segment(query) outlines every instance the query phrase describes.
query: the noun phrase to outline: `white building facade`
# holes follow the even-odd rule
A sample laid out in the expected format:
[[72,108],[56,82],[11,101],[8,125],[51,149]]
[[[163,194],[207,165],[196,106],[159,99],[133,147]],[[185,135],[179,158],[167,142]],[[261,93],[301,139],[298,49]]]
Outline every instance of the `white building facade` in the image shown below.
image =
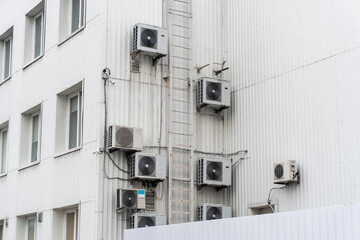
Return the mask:
[[[293,184],[284,189],[271,192],[271,205],[276,212],[281,212],[360,202],[360,178],[356,172],[360,167],[358,141],[360,136],[359,99],[360,24],[359,17],[360,3],[354,0],[289,1],[187,0],[166,0],[98,1],[94,0],[16,1],[2,0],[0,4],[0,233],[0,239],[28,240],[33,239],[122,239],[124,229],[129,227],[129,210],[116,213],[116,189],[141,188],[152,194],[154,203],[146,212],[166,215],[168,224],[197,220],[197,205],[204,203],[228,205],[232,207],[232,216],[246,216],[268,212],[268,194],[273,185],[273,163],[296,159],[299,169],[300,184]],[[111,125],[143,128],[143,153],[166,155],[168,169],[166,180],[152,186],[128,180],[127,153],[120,151],[106,154],[107,148],[104,143]],[[139,54],[135,59],[131,58],[133,27],[137,22],[167,28],[169,53],[154,65],[151,57]],[[203,76],[231,82],[231,107],[219,113],[196,108],[196,83]],[[231,159],[232,187],[216,190],[211,187],[198,188],[196,184],[196,160],[201,157],[216,157]]]

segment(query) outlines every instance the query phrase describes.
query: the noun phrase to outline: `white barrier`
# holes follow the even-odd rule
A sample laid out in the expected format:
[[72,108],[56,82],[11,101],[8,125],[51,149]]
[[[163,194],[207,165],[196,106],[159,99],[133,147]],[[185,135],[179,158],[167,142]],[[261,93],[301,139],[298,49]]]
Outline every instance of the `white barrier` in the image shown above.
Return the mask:
[[260,240],[264,239],[269,240],[360,240],[360,205],[354,205],[350,206],[340,206],[291,212],[243,217],[209,221],[188,223],[136,229],[125,230],[125,240],[204,240],[219,240],[224,239],[235,240]]

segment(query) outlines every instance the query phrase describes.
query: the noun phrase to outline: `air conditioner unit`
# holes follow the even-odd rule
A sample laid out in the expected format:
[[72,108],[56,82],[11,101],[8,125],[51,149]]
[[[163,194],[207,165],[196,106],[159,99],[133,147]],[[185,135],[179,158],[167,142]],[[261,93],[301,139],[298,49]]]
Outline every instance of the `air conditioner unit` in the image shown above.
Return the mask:
[[109,127],[108,146],[110,151],[114,151],[120,149],[126,151],[141,151],[142,149],[142,144],[143,132],[141,128],[136,128],[120,126],[113,125]]
[[197,182],[198,180],[198,185],[202,185],[227,186],[231,186],[231,160],[229,159],[203,157],[198,160],[198,166],[197,170],[198,176]]
[[158,55],[166,56],[168,52],[168,42],[167,29],[163,28],[140,23],[137,23],[133,28],[133,48],[132,52],[135,53],[139,52],[144,55],[155,56],[160,56]]
[[135,213],[130,216],[130,228],[132,229],[137,228],[150,227],[155,226],[166,225],[166,216],[164,215],[160,215],[148,213]]
[[274,183],[277,184],[285,184],[289,183],[298,182],[298,167],[296,161],[288,160],[286,161],[274,164]]
[[218,219],[231,218],[232,216],[232,212],[231,214],[232,209],[231,206],[229,206],[218,204],[212,204],[204,203],[199,205],[198,206],[198,219],[199,221],[212,220]]
[[200,108],[207,106],[214,108],[221,109],[221,110],[230,107],[230,93],[231,87],[229,81],[221,81],[217,79],[204,77],[198,80],[197,89],[197,107]]
[[117,210],[126,209],[145,209],[145,190],[143,189],[118,189],[117,192]]
[[166,177],[166,157],[162,155],[150,154],[143,153],[141,152],[137,152],[131,156],[130,165],[130,178],[133,179],[156,180],[164,180]]

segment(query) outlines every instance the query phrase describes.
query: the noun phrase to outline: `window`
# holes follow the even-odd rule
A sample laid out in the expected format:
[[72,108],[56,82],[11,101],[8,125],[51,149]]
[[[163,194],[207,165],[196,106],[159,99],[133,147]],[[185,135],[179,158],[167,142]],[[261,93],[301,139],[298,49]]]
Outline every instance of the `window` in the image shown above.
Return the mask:
[[71,26],[71,33],[73,33],[77,30],[80,29],[83,25],[83,3],[84,5],[83,1],[79,0],[72,0],[72,5],[71,10],[72,14],[71,21],[72,21]]
[[70,96],[68,102],[69,100],[68,110],[69,108],[69,119],[68,138],[68,149],[71,149],[79,146],[80,145],[81,127],[80,129],[81,111],[81,91],[73,95]]
[[4,226],[3,221],[0,221],[0,240],[3,240],[3,236]]
[[13,28],[11,28],[8,30],[0,36],[0,82],[4,81],[10,78],[11,77],[12,65],[12,56],[13,36]]
[[43,11],[36,16],[35,15],[34,23],[35,21],[34,28],[34,58],[36,58],[42,54],[43,50]]
[[8,133],[7,128],[3,128],[5,129],[0,129],[0,175],[6,173],[6,166],[7,160],[6,162],[7,156],[7,151]]
[[30,11],[26,14],[25,35],[25,51],[24,55],[25,67],[32,63],[36,59],[43,55],[44,51],[44,28],[45,24],[44,7],[44,1],[42,1]]
[[22,168],[36,163],[40,161],[41,134],[41,120],[42,116],[41,109],[41,104],[39,104],[25,112],[21,116],[21,128],[20,151],[20,162],[19,167]]
[[83,109],[82,104],[83,104],[82,95],[82,82],[80,82],[62,92],[57,95],[56,121],[55,146],[55,155],[61,155],[69,151],[79,149],[82,144],[82,120],[83,118],[82,113]]
[[79,222],[80,224],[79,217],[79,205],[73,205],[71,206],[67,206],[62,208],[56,209],[53,210],[52,229],[52,240],[78,240],[79,238]]
[[60,40],[63,40],[80,29],[84,26],[85,12],[85,6],[84,8],[85,1],[83,0],[61,0],[60,9]]
[[39,140],[40,130],[39,125],[40,113],[38,112],[34,114],[33,113],[31,120],[31,125],[32,129],[31,136],[31,145],[30,143],[31,149],[31,156],[30,163],[35,162],[39,160],[38,156],[39,148]]
[[4,59],[4,79],[6,79],[10,77],[11,70],[11,66],[12,48],[12,36],[9,37],[9,38],[4,41],[5,48]]
[[64,222],[65,220],[64,227],[64,232],[65,240],[77,240],[78,232],[78,211],[77,209],[74,209],[70,210],[66,210],[65,213]]
[[34,216],[32,216],[27,218],[26,229],[26,236],[27,236],[26,240],[36,240],[36,217]]

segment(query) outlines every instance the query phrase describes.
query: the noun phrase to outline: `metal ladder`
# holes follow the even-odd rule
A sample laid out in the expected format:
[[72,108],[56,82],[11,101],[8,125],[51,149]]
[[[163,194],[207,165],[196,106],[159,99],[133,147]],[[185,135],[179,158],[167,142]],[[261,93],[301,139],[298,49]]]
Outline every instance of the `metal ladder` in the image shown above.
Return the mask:
[[193,85],[192,76],[193,72],[192,55],[192,26],[192,0],[168,0],[168,6],[167,25],[169,36],[169,98],[168,121],[168,148],[169,174],[168,215],[168,220],[169,224],[194,221],[194,176],[193,166],[194,160],[193,127],[194,123],[193,104]]

